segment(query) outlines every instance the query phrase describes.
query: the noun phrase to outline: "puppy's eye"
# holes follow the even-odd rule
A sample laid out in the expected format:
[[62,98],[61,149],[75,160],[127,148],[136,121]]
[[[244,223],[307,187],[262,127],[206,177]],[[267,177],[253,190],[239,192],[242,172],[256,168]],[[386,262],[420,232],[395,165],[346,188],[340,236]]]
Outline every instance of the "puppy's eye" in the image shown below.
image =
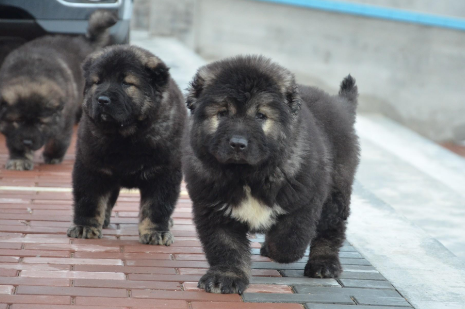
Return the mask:
[[266,120],[267,118],[267,116],[265,114],[258,112],[255,117],[257,118],[255,119],[262,120]]
[[124,81],[123,80],[122,85],[127,87],[132,86],[134,86],[134,84]]
[[229,113],[228,110],[223,110],[219,112],[218,115],[220,117],[224,117],[228,116]]

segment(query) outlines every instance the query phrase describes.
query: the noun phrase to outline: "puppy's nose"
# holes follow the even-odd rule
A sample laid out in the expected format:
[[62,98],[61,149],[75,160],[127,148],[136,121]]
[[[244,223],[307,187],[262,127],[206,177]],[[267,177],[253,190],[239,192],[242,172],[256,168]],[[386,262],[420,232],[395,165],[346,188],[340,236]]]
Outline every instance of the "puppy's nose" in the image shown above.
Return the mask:
[[111,101],[109,97],[105,96],[99,96],[97,100],[100,105],[107,105],[111,103]]
[[246,138],[242,136],[234,136],[229,140],[230,147],[237,151],[242,151],[246,150],[247,146],[248,146],[248,142]]
[[27,146],[31,146],[33,144],[32,140],[26,139],[24,141],[23,139],[23,144]]

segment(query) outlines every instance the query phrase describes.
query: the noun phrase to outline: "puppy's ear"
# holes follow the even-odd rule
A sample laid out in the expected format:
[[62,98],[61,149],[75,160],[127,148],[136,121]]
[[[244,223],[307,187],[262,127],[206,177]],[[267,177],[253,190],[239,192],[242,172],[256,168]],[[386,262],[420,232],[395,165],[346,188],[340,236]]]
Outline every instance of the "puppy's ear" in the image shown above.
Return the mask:
[[169,67],[158,58],[156,57],[151,57],[146,61],[145,66],[148,71],[152,81],[152,85],[158,88],[163,88],[168,84],[170,77],[169,71]]
[[280,82],[281,89],[285,97],[287,105],[288,105],[291,111],[292,115],[297,115],[301,107],[301,98],[299,92],[297,83],[295,81],[294,75],[290,72],[286,70],[281,77],[281,84]]
[[205,88],[214,77],[215,77],[212,71],[206,66],[199,69],[193,79],[190,83],[187,89],[187,95],[186,104],[188,109],[193,113],[196,107],[197,100],[200,96]]

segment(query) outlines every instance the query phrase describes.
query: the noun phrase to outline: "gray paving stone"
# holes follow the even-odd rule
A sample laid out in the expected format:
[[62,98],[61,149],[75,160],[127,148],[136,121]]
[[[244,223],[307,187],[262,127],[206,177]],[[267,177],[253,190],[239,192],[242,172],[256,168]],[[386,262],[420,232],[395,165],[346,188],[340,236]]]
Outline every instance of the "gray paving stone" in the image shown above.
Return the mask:
[[322,294],[318,295],[302,294],[276,294],[272,293],[268,294],[264,293],[246,293],[242,295],[244,302],[273,303],[319,303],[342,304],[354,304],[353,300],[348,296],[341,294]]
[[[359,305],[370,305],[389,306],[410,307],[411,307],[409,303],[402,297],[378,297],[363,295],[359,295],[361,296],[354,297]],[[376,291],[374,290],[369,290],[372,291]],[[390,308],[385,308],[388,309]]]
[[295,285],[306,286],[314,286],[335,287],[342,287],[335,279],[321,279],[302,277],[303,278],[280,277],[252,277],[251,282],[253,284],[268,284],[287,285],[291,286]]
[[[355,253],[361,257],[357,251],[353,246],[349,245],[345,245],[340,248],[340,253],[347,252],[353,252]],[[256,248],[252,248],[251,251],[252,254],[256,255],[260,255],[260,249]],[[309,254],[309,250],[307,249],[305,253],[305,256],[308,256]]]
[[388,306],[390,307],[382,306],[367,306],[359,305],[355,306],[351,305],[343,305],[323,304],[313,304],[309,303],[305,305],[305,309],[404,309],[407,307],[394,307]]
[[346,287],[367,288],[372,289],[394,289],[394,287],[387,281],[367,280],[346,279],[342,279],[338,280],[344,285],[342,286]]
[[300,286],[294,286],[295,291],[300,294],[306,294],[319,295],[323,294],[340,295],[345,295],[356,298],[360,297],[375,298],[403,298],[396,290],[386,289],[374,289],[352,288],[332,288],[322,287]]
[[[340,278],[343,279],[348,279],[369,280],[387,280],[378,272],[354,272],[345,271],[341,274]],[[286,277],[304,277],[303,273],[303,269],[299,270],[282,270],[281,273]]]
[[[375,269],[367,260],[361,259],[341,259],[341,264],[343,265],[343,269],[349,271],[375,271]],[[296,269],[296,270],[305,268],[306,263],[299,263],[301,262],[287,264],[283,264],[272,262],[252,262],[252,268],[259,269],[276,269],[280,270],[289,269]]]

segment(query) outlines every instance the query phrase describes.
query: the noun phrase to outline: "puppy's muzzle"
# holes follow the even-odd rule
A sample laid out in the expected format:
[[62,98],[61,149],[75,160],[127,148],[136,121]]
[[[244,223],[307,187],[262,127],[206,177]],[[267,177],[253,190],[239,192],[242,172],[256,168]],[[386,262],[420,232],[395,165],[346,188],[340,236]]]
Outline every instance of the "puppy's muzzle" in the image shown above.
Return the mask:
[[229,139],[229,144],[232,149],[237,152],[244,152],[247,148],[248,144],[248,140],[244,137],[235,135],[237,136],[232,136],[230,140]]
[[109,97],[105,96],[99,96],[97,100],[99,105],[104,106],[106,106],[110,104],[111,103],[111,99]]

